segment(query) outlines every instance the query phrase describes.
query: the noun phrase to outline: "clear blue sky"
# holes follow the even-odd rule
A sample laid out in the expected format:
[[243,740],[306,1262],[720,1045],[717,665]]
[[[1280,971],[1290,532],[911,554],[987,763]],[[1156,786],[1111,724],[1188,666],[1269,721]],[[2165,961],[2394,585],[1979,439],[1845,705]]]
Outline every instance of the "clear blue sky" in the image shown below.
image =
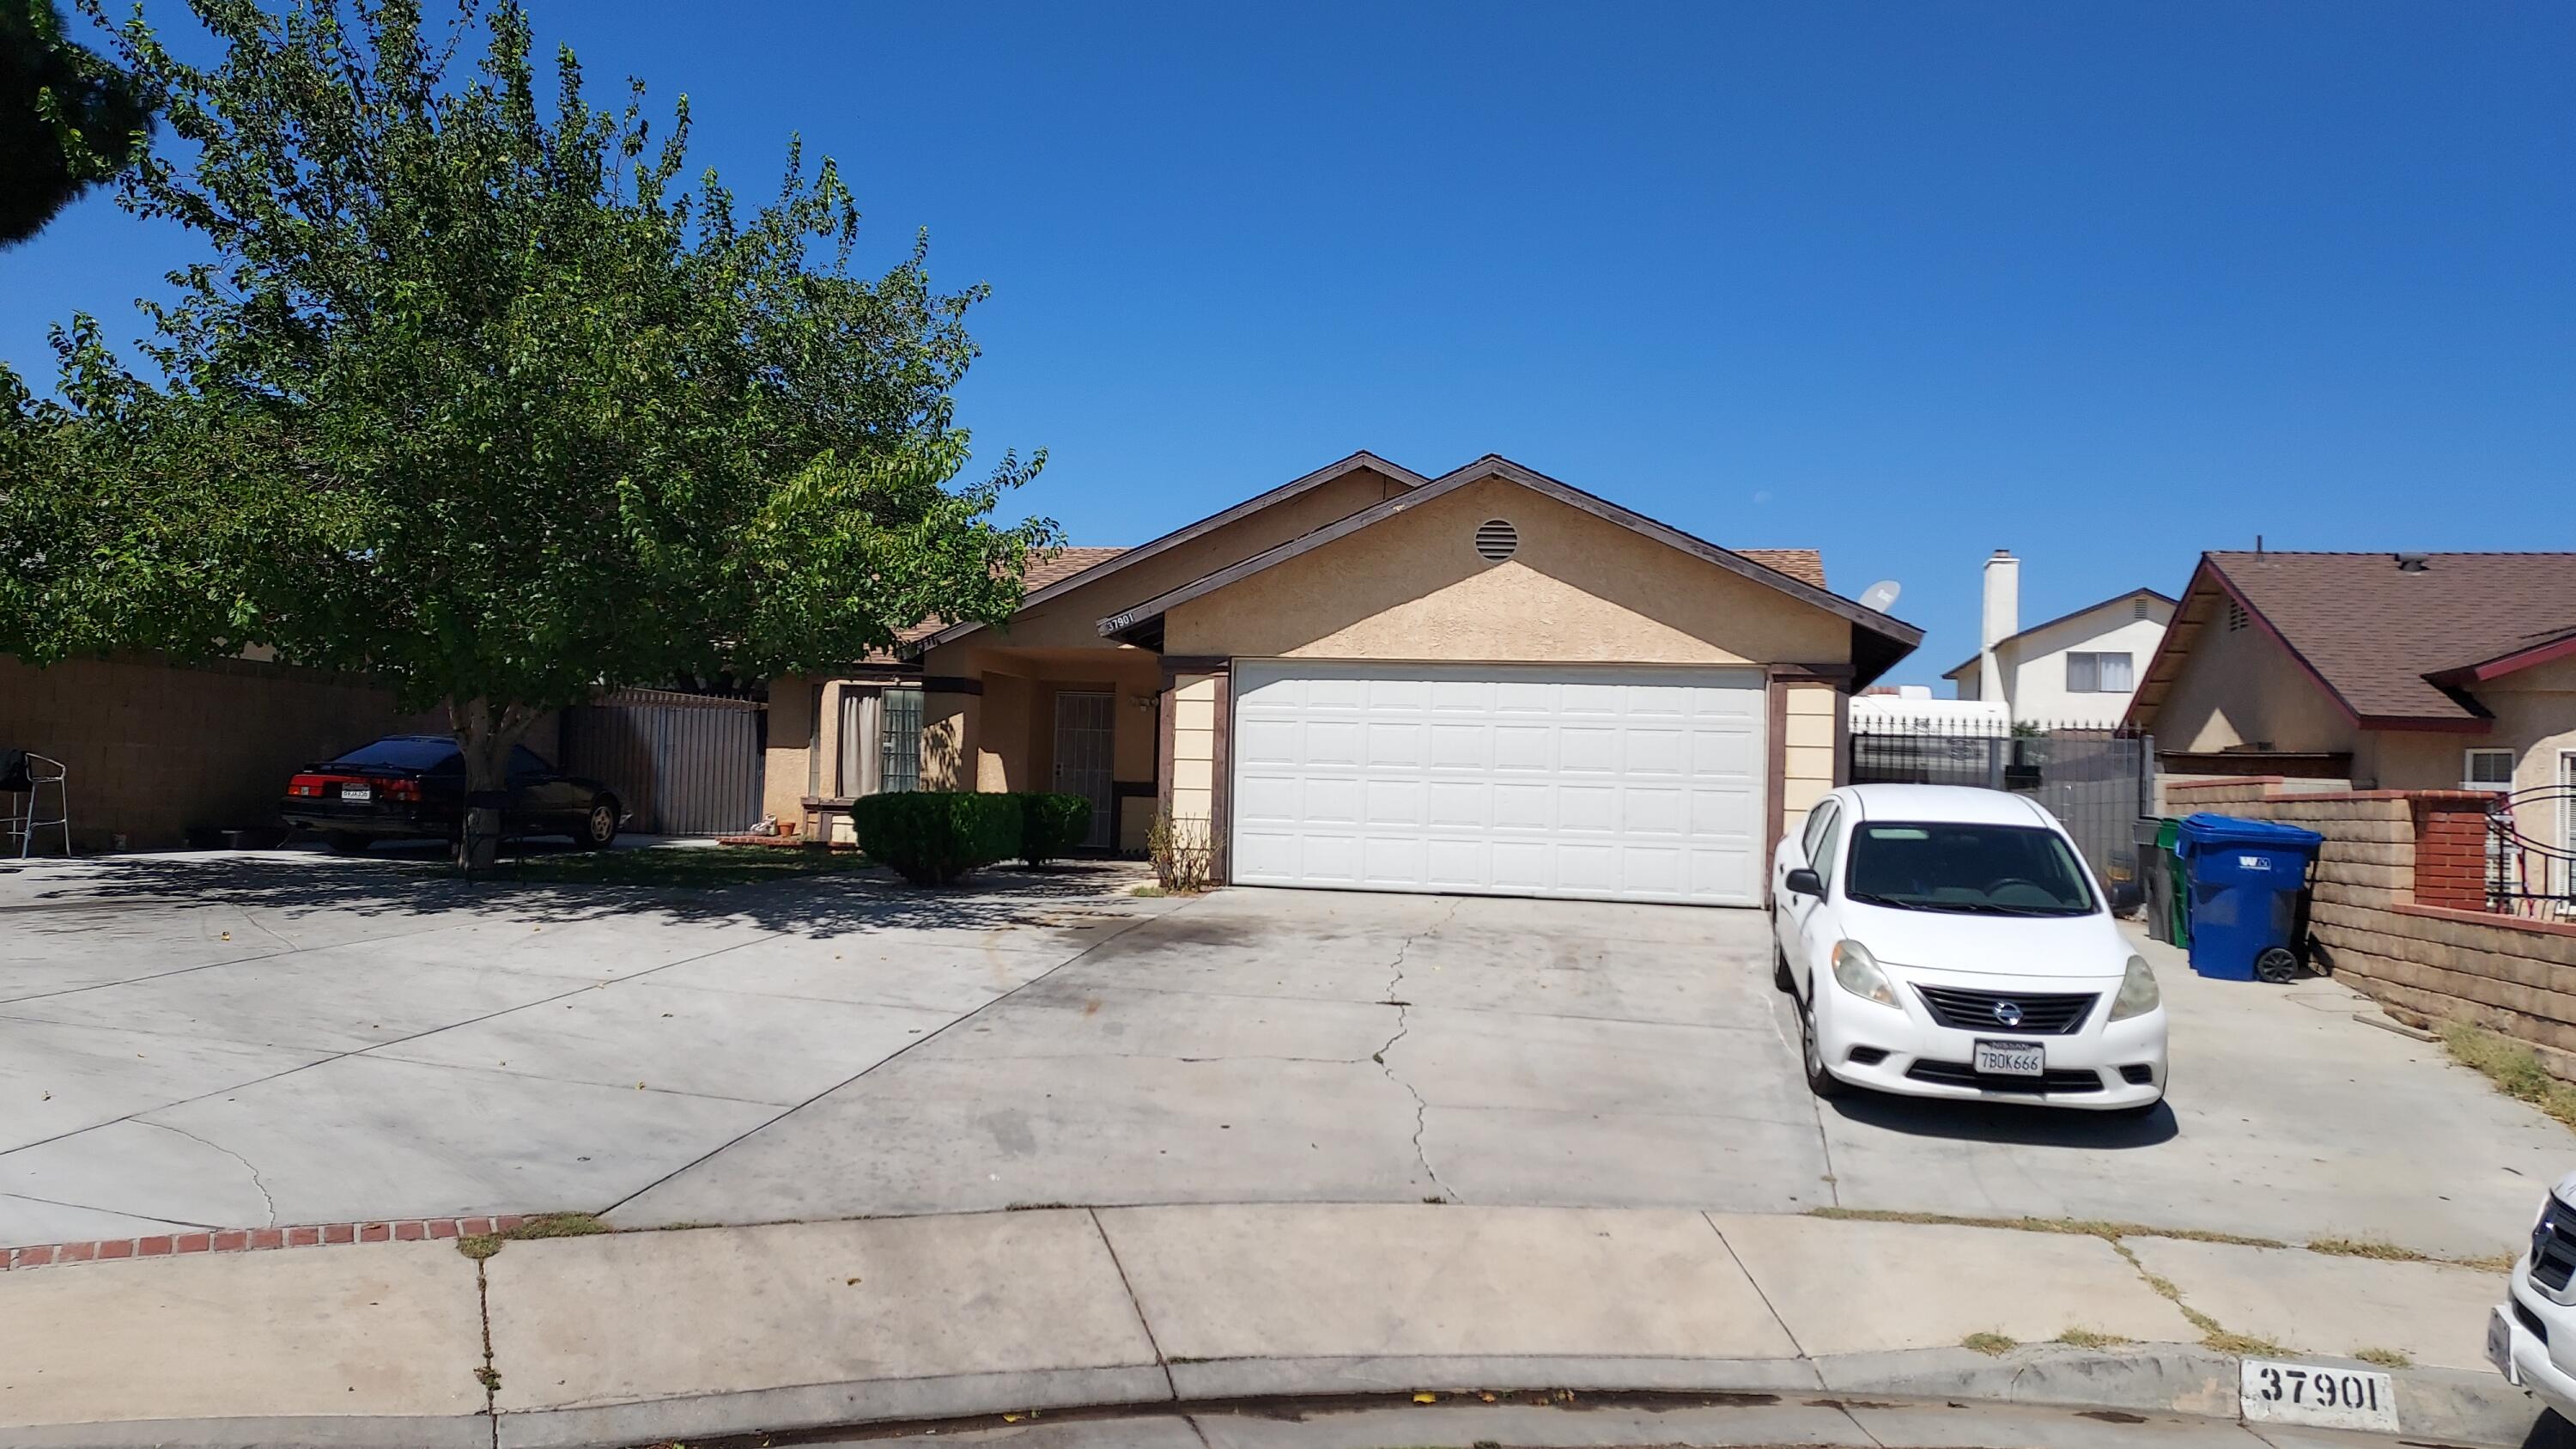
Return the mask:
[[[1999,544],[2023,555],[2025,624],[2142,583],[2175,593],[2204,547],[2576,549],[2576,16],[2567,4],[2175,4],[1094,6],[535,2],[541,38],[572,42],[602,96],[627,73],[694,101],[699,160],[764,193],[791,130],[845,165],[882,264],[927,226],[938,280],[993,285],[961,410],[983,450],[1048,448],[1048,472],[1022,499],[1087,544],[1136,543],[1363,446],[1430,474],[1493,450],[1728,546],[1820,546],[1841,592],[1894,576],[1927,642],[1892,678],[1925,683],[1974,648],[1979,561]],[[0,357],[45,370],[44,325],[79,306],[135,333],[127,303],[187,248],[94,199],[0,262]]]

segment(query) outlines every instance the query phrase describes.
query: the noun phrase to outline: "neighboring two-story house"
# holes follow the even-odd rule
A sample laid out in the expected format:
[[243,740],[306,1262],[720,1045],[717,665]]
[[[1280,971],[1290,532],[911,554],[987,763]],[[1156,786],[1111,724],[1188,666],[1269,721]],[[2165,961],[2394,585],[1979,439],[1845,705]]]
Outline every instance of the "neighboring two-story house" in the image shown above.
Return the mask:
[[2018,624],[2019,560],[2000,548],[1985,563],[1979,652],[1943,675],[1955,683],[1957,699],[2002,702],[2015,725],[2113,728],[2126,714],[2140,673],[2157,649],[2174,614],[2176,601],[2148,588],[2133,589],[2023,630]]

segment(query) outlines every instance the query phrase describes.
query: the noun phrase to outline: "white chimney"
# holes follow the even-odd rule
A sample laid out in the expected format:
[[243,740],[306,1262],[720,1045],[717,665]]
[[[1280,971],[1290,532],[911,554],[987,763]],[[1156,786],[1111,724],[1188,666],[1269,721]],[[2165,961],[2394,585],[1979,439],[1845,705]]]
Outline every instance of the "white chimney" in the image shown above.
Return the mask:
[[1998,548],[1984,565],[1978,698],[1987,701],[2007,701],[2007,690],[1994,646],[2018,632],[2018,561],[2008,550]]

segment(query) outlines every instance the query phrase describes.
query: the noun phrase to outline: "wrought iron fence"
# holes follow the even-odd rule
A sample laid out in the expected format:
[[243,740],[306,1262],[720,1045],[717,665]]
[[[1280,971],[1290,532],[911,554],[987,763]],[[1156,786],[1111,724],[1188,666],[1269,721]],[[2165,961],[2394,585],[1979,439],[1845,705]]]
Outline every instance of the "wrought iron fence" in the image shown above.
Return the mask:
[[2576,781],[2500,795],[2488,813],[2487,884],[2488,909],[2493,912],[2554,921],[2576,920]]
[[2015,725],[2006,733],[1977,721],[1855,717],[1850,734],[1852,782],[1944,784],[1996,789],[2030,797],[2062,822],[2113,899],[2114,909],[2125,913],[2143,898],[2134,828],[2152,803],[2153,738],[2098,727]]

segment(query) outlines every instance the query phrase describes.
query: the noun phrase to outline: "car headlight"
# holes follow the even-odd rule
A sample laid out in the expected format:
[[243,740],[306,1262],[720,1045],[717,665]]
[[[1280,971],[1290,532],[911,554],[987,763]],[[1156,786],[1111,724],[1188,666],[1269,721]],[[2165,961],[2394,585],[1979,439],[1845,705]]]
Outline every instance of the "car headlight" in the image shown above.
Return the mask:
[[2118,1021],[2141,1015],[2158,1008],[2161,1003],[2161,994],[2150,965],[2143,957],[2134,955],[2128,959],[2124,978],[2109,1016],[2109,1021]]
[[1844,940],[1834,945],[1831,955],[1831,969],[1835,980],[1845,990],[1857,996],[1891,1007],[1896,1005],[1896,997],[1889,979],[1867,950],[1856,941]]

